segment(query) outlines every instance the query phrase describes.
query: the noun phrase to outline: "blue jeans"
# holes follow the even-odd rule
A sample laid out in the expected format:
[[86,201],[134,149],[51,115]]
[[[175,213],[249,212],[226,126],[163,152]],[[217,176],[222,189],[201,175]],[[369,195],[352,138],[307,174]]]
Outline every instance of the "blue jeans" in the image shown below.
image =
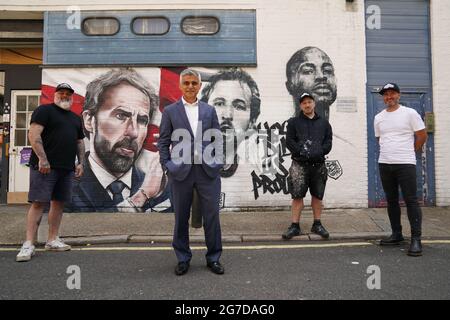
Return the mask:
[[417,194],[416,166],[411,164],[383,164],[379,163],[379,168],[381,180],[388,204],[388,208],[387,209],[393,233],[401,233],[402,229],[400,215],[401,217],[401,211],[399,201],[399,186],[400,188],[407,207],[407,213],[411,228],[411,237],[421,237],[422,213],[418,203]]

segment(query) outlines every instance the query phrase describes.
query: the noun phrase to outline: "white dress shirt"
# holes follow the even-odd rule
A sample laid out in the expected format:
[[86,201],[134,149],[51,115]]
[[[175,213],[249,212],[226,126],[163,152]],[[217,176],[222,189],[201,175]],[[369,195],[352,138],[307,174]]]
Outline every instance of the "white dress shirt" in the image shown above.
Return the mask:
[[194,137],[196,136],[199,118],[199,114],[198,99],[192,104],[191,104],[187,102],[182,97],[182,101],[184,105],[185,109]]
[[114,181],[119,180],[123,182],[126,186],[123,190],[122,193],[123,198],[126,199],[130,196],[131,190],[132,172],[132,168],[125,174],[119,179],[118,179],[107,171],[107,170],[102,167],[93,159],[90,154],[88,160],[92,171],[95,176],[104,189],[108,192],[109,196],[113,199],[113,193],[109,190],[108,186]]

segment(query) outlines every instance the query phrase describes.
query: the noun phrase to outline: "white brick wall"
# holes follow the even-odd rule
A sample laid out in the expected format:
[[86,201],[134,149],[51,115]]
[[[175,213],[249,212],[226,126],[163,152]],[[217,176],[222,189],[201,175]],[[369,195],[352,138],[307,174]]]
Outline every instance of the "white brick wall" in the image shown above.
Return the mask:
[[[342,139],[334,136],[334,145],[329,160],[339,160],[344,173],[337,181],[329,178],[324,203],[326,207],[366,207],[368,202],[367,179],[367,153],[366,96],[365,86],[366,80],[365,49],[363,1],[356,1],[356,12],[346,11],[345,1],[336,1],[290,0],[281,2],[262,0],[258,2],[257,14],[258,56],[258,68],[246,69],[255,79],[260,89],[262,102],[260,122],[281,123],[292,115],[292,100],[285,86],[286,77],[285,72],[287,62],[296,51],[307,46],[316,46],[325,51],[333,61],[337,79],[338,97],[357,97],[357,113],[336,112],[336,102],[331,107],[330,120],[334,133]],[[258,206],[289,205],[291,196],[280,194],[263,196],[256,201],[250,196],[247,201],[239,201],[244,205]],[[286,168],[289,168],[290,161],[287,157]]]
[[446,206],[450,205],[450,124],[450,91],[449,87],[450,81],[450,1],[446,0],[431,0],[431,34],[433,77],[433,106],[436,120],[435,147],[436,203],[439,206]]
[[72,6],[76,6],[83,10],[129,10],[152,9],[228,9],[231,7],[238,8],[244,8],[255,7],[258,0],[181,0],[154,0],[150,1],[146,0],[99,0],[95,1],[89,0],[79,0],[75,1],[71,0],[17,0],[13,2],[6,0],[0,0],[0,6],[2,6],[2,10],[29,11],[63,11]]

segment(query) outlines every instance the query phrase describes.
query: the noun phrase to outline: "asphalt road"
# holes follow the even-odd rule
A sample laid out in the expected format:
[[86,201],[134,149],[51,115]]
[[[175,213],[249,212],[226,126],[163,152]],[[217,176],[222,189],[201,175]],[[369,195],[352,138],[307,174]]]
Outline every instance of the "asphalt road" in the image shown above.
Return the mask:
[[[321,242],[312,247],[282,242],[269,244],[267,248],[260,244],[248,244],[244,247],[226,247],[221,260],[227,272],[222,276],[214,275],[206,268],[204,260],[205,249],[199,248],[193,251],[194,256],[188,274],[178,278],[173,272],[176,262],[175,256],[170,247],[144,246],[93,247],[75,248],[72,252],[54,253],[39,251],[30,263],[15,263],[16,252],[0,247],[0,299],[183,299],[233,299],[286,299],[290,300],[307,299],[450,299],[450,242],[425,244],[423,257],[415,258],[406,256],[407,245],[393,248],[380,247],[370,243],[339,244],[335,247],[323,247]],[[68,289],[67,281],[74,286],[79,283],[74,280],[75,272],[67,273],[69,266],[79,266],[81,289]],[[370,265],[375,270],[379,267],[379,279],[373,271],[367,272]],[[367,282],[373,285],[380,285],[380,289],[368,289]]]

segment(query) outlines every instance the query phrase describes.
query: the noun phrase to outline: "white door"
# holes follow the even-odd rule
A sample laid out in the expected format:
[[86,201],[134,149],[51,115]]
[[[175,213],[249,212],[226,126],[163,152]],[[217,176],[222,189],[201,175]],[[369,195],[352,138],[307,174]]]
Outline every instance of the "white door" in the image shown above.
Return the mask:
[[32,112],[36,109],[39,104],[40,96],[41,92],[38,90],[12,90],[11,105],[11,130],[9,154],[9,192],[28,192],[29,188],[29,167],[23,163],[25,159],[25,154],[31,152],[31,146],[28,137],[29,124]]

